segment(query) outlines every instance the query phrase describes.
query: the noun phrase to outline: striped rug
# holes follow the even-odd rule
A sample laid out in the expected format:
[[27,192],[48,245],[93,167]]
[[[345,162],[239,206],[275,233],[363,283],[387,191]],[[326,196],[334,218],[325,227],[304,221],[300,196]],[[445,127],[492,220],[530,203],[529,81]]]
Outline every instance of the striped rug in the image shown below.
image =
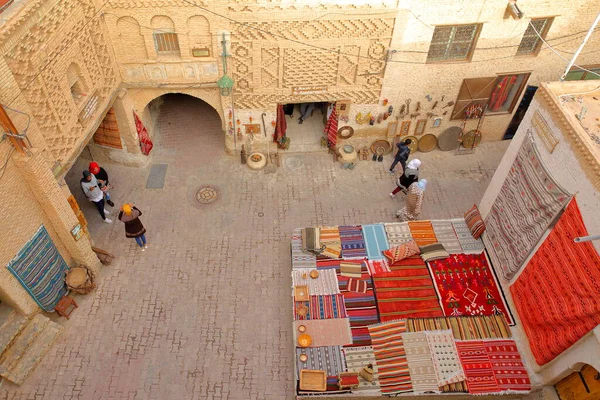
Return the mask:
[[320,228],[320,240],[321,244],[328,244],[341,245],[341,241],[340,234],[339,230],[337,226],[326,226]]
[[418,394],[428,392],[433,392],[437,393],[440,391],[437,383],[437,379],[433,362],[426,335],[424,332],[407,332],[402,335],[410,372],[411,380],[414,392]]
[[493,339],[503,339],[511,338],[512,334],[509,326],[503,315],[491,315],[489,316],[474,316],[452,317],[426,318],[408,318],[406,324],[408,332],[430,331],[441,330],[451,330],[455,339],[460,340]]
[[389,263],[387,259],[382,259],[384,260],[367,260],[367,265],[369,273],[373,276],[374,275],[378,273],[386,272],[390,272],[391,271],[389,265]]
[[382,251],[390,249],[384,225],[382,224],[372,224],[370,225],[362,225],[363,234],[365,241],[368,258],[370,260],[382,260],[386,258],[383,256]]
[[479,395],[501,392],[494,374],[491,362],[489,358],[483,341],[457,341],[456,344],[461,364],[466,377],[466,381],[469,393]]
[[324,295],[310,296],[311,300],[309,305],[310,319],[319,319],[342,318],[346,318],[347,316],[343,295],[341,294],[334,295]]
[[[296,354],[297,372],[303,369],[312,370],[325,370],[328,376],[336,375],[346,370],[346,366],[345,359],[341,351],[342,347],[340,346],[326,346],[322,347],[296,348]],[[307,362],[302,362],[299,357],[303,354],[308,357]]]
[[453,335],[449,329],[445,331],[427,331],[426,335],[436,373],[438,384],[440,386],[461,382],[465,380],[465,376],[461,366]]
[[463,217],[458,219],[452,219],[451,221],[457,237],[459,241],[463,253],[468,254],[479,254],[484,251],[485,247],[484,242],[480,239],[474,239]]
[[418,257],[411,257],[391,265],[392,272],[386,273],[379,273],[372,277],[375,287],[375,296],[377,301],[381,322],[390,321],[410,317],[430,317],[443,316],[443,312],[440,306],[433,283],[425,263]]
[[419,247],[420,246],[424,246],[430,244],[437,243],[438,241],[434,232],[433,227],[431,221],[425,220],[427,221],[407,221],[410,229],[411,235]]
[[447,252],[451,254],[462,253],[463,251],[458,238],[452,224],[451,220],[434,220],[431,221],[435,235],[438,240],[444,247]]
[[367,254],[361,226],[340,226],[339,229],[342,246],[342,258],[366,258]]
[[302,228],[298,228],[293,230],[291,243],[292,263],[292,269],[305,268],[316,268],[316,258],[314,254],[309,253],[302,250],[303,245],[302,240]]
[[364,396],[368,395],[381,396],[380,386],[378,373],[378,369],[373,349],[371,346],[363,346],[359,347],[345,347],[342,351],[345,357],[346,365],[349,372],[360,372],[367,365],[372,364],[374,372],[372,382],[368,382],[367,380],[360,378],[359,381],[360,383],[358,388],[353,390],[353,392],[358,392]]
[[374,352],[378,368],[381,391],[382,394],[389,395],[412,392],[412,387],[407,359],[402,338],[402,333],[406,332],[405,321],[402,320],[372,325],[368,327],[372,339]]
[[514,340],[484,340],[484,345],[492,366],[496,380],[501,391],[522,392],[527,392],[531,390],[531,383],[516,344]]
[[305,269],[296,269],[292,271],[292,282],[293,286],[305,285],[309,287],[309,295],[327,295],[340,293],[338,285],[335,271],[327,270],[319,271],[319,276],[315,279],[311,278],[309,274],[310,271]]
[[388,223],[384,224],[390,248],[395,247],[413,240],[410,229],[407,222],[403,222],[399,223]]

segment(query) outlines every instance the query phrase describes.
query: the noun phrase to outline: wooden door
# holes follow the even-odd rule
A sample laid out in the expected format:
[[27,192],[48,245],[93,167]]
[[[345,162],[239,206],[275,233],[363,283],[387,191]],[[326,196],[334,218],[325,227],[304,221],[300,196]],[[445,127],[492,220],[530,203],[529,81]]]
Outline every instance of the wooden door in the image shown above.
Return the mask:
[[600,399],[600,376],[597,370],[586,364],[581,371],[573,373],[556,384],[555,388],[561,400],[596,400]]

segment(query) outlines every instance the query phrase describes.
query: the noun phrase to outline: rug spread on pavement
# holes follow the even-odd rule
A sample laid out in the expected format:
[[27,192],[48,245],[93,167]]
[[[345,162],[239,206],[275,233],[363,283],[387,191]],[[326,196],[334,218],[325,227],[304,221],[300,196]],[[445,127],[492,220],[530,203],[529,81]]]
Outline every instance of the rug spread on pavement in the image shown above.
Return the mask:
[[410,229],[407,222],[403,222],[399,223],[385,223],[384,225],[388,239],[388,241],[390,248],[395,247],[413,240]]
[[310,335],[312,339],[312,343],[309,347],[334,346],[342,346],[352,344],[352,339],[349,320],[348,318],[336,318],[334,319],[312,320],[304,320],[294,321],[294,342],[297,343],[298,328],[300,325],[304,325],[306,329],[306,334]]
[[455,383],[460,382],[465,380],[465,376],[460,363],[452,331],[448,330],[444,331],[426,331],[427,340],[431,353],[437,379],[438,386],[442,386]]
[[369,225],[362,225],[364,239],[366,245],[367,255],[370,260],[382,260],[386,258],[382,255],[382,251],[389,249],[389,245],[384,225],[382,224],[373,224]]
[[439,392],[439,388],[434,365],[426,334],[423,332],[404,332],[402,336],[410,373],[414,393]]
[[439,243],[443,245],[446,251],[451,254],[462,253],[463,251],[458,238],[451,221],[449,220],[434,220],[431,221],[435,235]]
[[485,247],[484,242],[480,239],[475,239],[472,235],[464,219],[464,218],[450,220],[455,231],[457,237],[459,241],[463,253],[470,254],[478,254],[484,251]]
[[342,351],[345,356],[346,365],[349,372],[360,372],[366,366],[370,364],[373,366],[373,378],[371,382],[364,379],[360,379],[359,388],[352,391],[360,392],[363,395],[381,395],[378,372],[378,368],[372,346],[362,346],[360,347],[345,347]]
[[409,221],[408,223],[410,230],[412,236],[418,246],[423,246],[431,244],[438,242],[431,221]]
[[302,250],[303,245],[302,242],[302,229],[298,228],[293,230],[292,237],[292,269],[301,268],[316,268],[316,255],[306,252]]
[[474,341],[457,341],[456,344],[461,364],[466,377],[466,381],[469,393],[479,395],[500,392],[497,380],[494,375],[494,371],[483,341],[472,340]]
[[339,229],[342,247],[342,258],[364,258],[368,256],[365,248],[365,242],[363,237],[362,228],[360,225],[355,226],[339,226]]
[[[345,359],[341,351],[342,347],[340,346],[323,346],[325,347],[305,348],[296,348],[296,352],[297,372],[303,369],[314,370],[326,370],[327,376],[337,375],[341,372],[345,372],[346,366]],[[299,357],[304,353],[307,357],[306,362],[302,362]]]
[[430,331],[441,330],[452,330],[455,340],[495,339],[511,338],[512,334],[506,320],[503,315],[491,315],[489,316],[453,317],[425,318],[408,318],[406,325],[408,332]]
[[340,293],[335,270],[327,269],[319,272],[319,276],[315,279],[311,278],[308,270],[302,269],[297,269],[292,271],[292,280],[293,286],[297,286],[304,285],[308,286],[310,295],[328,295]]

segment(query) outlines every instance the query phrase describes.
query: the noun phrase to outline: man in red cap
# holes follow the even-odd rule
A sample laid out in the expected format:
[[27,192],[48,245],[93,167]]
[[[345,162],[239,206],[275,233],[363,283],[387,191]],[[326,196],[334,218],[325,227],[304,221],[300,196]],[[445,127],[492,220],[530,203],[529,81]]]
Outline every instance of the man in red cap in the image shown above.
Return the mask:
[[106,199],[106,203],[113,207],[114,207],[114,203],[111,200],[110,194],[108,190],[110,189],[108,175],[106,171],[95,162],[91,162],[89,165],[89,170],[95,177],[100,186],[100,188],[104,194],[104,198]]

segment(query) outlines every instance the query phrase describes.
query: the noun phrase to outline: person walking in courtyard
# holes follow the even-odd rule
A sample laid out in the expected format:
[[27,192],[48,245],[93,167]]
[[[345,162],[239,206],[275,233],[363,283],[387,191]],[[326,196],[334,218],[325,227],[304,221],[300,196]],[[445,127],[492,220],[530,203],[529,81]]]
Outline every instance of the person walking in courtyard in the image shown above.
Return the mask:
[[117,218],[125,224],[125,233],[127,238],[134,238],[143,252],[148,247],[145,236],[146,230],[139,218],[143,213],[135,206],[129,203],[125,203],[121,208],[121,210]]
[[403,173],[406,168],[406,163],[409,157],[410,153],[410,148],[407,146],[412,143],[412,139],[407,139],[402,142],[400,142],[396,145],[398,149],[393,162],[389,169],[389,173],[392,174],[396,165],[400,163],[403,169]]
[[397,183],[397,188],[390,193],[390,197],[394,198],[397,193],[401,191],[405,194],[407,194],[407,190],[411,184],[418,181],[420,163],[422,162],[418,159],[414,159],[409,162],[406,169],[402,175],[398,178]]
[[412,183],[408,189],[408,193],[406,199],[406,205],[395,214],[401,221],[412,221],[417,219],[421,212],[421,210],[424,192],[427,184],[427,179],[422,179],[417,182]]
[[105,216],[111,213],[104,208],[104,195],[100,188],[99,184],[93,174],[86,170],[83,173],[83,177],[80,182],[80,184],[85,195],[96,207],[102,218],[105,223],[112,223],[112,221]]
[[110,185],[107,172],[95,162],[91,162],[89,165],[89,171],[94,175],[100,186],[101,190],[104,194],[105,201],[112,207],[114,207],[114,204],[111,200],[109,191],[112,187]]

